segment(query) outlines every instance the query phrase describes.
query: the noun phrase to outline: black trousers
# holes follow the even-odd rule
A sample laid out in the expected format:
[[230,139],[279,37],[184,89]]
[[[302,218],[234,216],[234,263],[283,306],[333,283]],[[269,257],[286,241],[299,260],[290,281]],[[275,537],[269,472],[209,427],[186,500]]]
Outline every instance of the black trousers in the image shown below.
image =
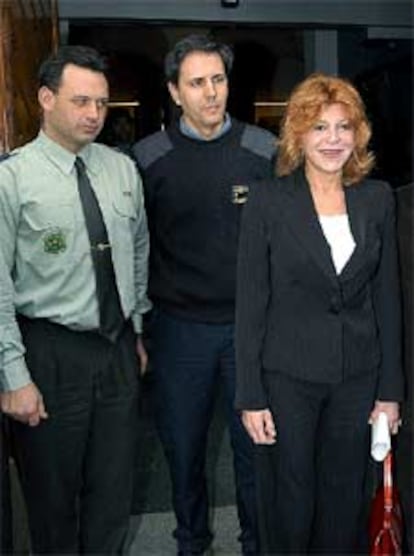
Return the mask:
[[135,349],[135,335],[130,324],[126,325],[117,342],[113,344],[96,334],[88,332],[75,332],[44,320],[21,319],[20,325],[27,354],[27,364],[33,378],[43,395],[49,418],[33,428],[17,423],[13,424],[18,461],[28,512],[32,553],[94,553],[107,554],[121,553],[126,539],[133,487],[133,472],[136,432],[138,379],[139,371]]
[[363,517],[364,483],[369,454],[369,427],[367,423],[374,401],[377,380],[375,372],[360,378],[350,379],[338,385],[317,384],[294,379],[279,373],[266,373],[265,378],[272,413],[274,417],[277,431],[277,443],[272,446],[257,446],[258,517],[259,521],[261,554],[354,554],[358,549],[358,540]]
[[11,554],[13,550],[12,535],[12,524],[11,501],[9,463],[10,450],[6,428],[7,423],[0,410],[0,554]]

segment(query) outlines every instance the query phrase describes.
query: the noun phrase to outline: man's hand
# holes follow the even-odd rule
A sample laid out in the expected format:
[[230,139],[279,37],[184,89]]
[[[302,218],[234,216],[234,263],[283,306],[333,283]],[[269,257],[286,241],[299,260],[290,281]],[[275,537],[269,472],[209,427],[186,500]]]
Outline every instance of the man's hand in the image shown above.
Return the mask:
[[246,410],[242,411],[242,421],[249,435],[255,444],[274,444],[276,441],[276,430],[272,414],[269,409],[264,409],[262,410]]
[[1,408],[4,413],[13,418],[32,427],[36,426],[40,423],[42,419],[47,419],[48,415],[46,411],[42,396],[40,392],[34,383],[29,384],[14,391],[6,391],[1,393]]
[[141,335],[138,335],[136,343],[136,350],[140,363],[140,368],[141,376],[145,374],[147,370],[148,364],[148,356],[143,343]]

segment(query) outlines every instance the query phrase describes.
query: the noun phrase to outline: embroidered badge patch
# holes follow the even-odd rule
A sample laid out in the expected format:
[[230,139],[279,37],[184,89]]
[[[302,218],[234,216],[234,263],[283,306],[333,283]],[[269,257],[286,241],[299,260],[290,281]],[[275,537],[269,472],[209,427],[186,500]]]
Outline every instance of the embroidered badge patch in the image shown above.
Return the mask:
[[44,252],[52,254],[58,254],[66,250],[67,246],[66,238],[63,229],[59,228],[50,228],[46,233],[43,238]]

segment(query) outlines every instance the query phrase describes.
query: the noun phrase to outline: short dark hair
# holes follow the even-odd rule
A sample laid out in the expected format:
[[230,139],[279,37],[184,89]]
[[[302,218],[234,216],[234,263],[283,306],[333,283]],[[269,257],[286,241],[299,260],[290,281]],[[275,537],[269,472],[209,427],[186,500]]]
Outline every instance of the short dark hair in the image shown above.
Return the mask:
[[168,53],[165,59],[164,68],[165,77],[167,81],[177,85],[179,77],[180,68],[183,61],[188,54],[195,52],[212,53],[217,54],[222,58],[227,77],[231,71],[234,57],[231,48],[226,44],[218,42],[214,38],[204,35],[193,34],[184,38],[175,44],[174,48]]
[[106,74],[107,68],[107,64],[105,58],[93,48],[85,46],[63,46],[58,49],[56,53],[52,55],[41,64],[38,74],[39,87],[45,86],[56,93],[60,86],[63,72],[66,65],[71,64],[100,73]]

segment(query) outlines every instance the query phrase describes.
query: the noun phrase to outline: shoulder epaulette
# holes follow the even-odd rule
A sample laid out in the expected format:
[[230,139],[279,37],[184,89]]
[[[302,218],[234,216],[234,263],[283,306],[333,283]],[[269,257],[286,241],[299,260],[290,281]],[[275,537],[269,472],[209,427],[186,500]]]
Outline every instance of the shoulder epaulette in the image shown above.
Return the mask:
[[133,153],[139,167],[145,170],[157,160],[169,152],[173,147],[172,143],[168,135],[165,131],[159,131],[139,141],[133,148]]
[[19,153],[15,152],[6,152],[8,153],[4,153],[0,154],[0,163],[8,159],[17,155]]
[[241,137],[241,146],[253,152],[258,155],[270,160],[274,157],[276,150],[276,137],[270,132],[264,129],[248,124],[246,124]]

